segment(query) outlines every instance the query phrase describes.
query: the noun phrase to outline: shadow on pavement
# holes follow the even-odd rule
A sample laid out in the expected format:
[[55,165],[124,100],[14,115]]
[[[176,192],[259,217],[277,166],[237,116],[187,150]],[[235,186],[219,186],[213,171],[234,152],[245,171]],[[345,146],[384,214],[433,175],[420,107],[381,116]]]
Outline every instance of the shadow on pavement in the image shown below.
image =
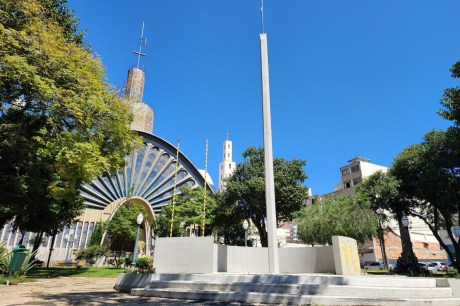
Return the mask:
[[[48,294],[40,293],[34,295],[34,300],[33,305],[119,305],[165,305],[169,306],[174,305],[250,305],[252,304],[220,302],[189,300],[155,298],[134,296],[124,293],[101,291],[93,291],[91,292],[78,292],[58,293]],[[30,305],[30,303],[8,304],[12,306],[23,305]],[[42,304],[38,301],[39,300],[43,300]]]

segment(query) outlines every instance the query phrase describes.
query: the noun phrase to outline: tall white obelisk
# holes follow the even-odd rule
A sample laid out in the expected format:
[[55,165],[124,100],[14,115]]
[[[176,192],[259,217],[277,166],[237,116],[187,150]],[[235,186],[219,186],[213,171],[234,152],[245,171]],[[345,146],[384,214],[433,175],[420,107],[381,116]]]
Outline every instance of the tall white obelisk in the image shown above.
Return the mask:
[[270,102],[269,77],[267,36],[264,30],[264,11],[263,0],[261,9],[262,15],[262,34],[260,34],[261,67],[262,83],[262,96],[263,118],[264,149],[265,161],[265,184],[267,221],[269,268],[269,272],[273,274],[279,273],[279,261],[277,235],[277,229],[276,206],[274,184],[273,159],[271,123]]

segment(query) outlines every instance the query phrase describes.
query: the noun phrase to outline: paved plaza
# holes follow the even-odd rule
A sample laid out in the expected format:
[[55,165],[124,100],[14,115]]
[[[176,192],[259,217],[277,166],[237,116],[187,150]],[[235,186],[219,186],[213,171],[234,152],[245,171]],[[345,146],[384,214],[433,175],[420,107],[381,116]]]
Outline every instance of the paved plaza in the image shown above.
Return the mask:
[[115,278],[54,278],[50,279],[41,279],[37,282],[24,283],[10,286],[0,285],[0,305],[95,305],[115,305],[119,304],[124,305],[179,305],[249,305],[238,303],[223,303],[202,301],[169,299],[142,297],[116,292],[113,288],[115,282]]

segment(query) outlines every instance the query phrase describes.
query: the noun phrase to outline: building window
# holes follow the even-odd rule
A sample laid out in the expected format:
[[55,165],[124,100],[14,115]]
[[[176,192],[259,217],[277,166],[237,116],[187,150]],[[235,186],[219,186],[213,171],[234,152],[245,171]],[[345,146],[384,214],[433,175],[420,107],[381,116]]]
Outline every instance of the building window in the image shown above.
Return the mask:
[[230,144],[228,144],[228,148],[230,149]]
[[352,187],[351,186],[351,181],[347,181],[343,183],[344,190],[345,189]]
[[353,179],[353,185],[356,186],[358,184],[362,181],[362,178],[360,177]]
[[342,176],[346,175],[350,173],[350,168],[345,168],[347,169],[343,169],[342,172]]
[[229,169],[231,169],[231,164],[229,162]]
[[351,167],[351,172],[354,172],[352,173],[357,172],[360,170],[360,169],[359,164]]
[[228,157],[230,157],[230,153],[228,153]]

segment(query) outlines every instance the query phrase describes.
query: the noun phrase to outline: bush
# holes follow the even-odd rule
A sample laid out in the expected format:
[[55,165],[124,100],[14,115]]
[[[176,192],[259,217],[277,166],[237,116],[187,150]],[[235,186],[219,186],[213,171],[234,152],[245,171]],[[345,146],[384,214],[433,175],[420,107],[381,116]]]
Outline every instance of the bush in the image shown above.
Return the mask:
[[130,257],[126,257],[124,261],[124,263],[125,267],[126,267],[130,266],[132,262],[132,258]]
[[150,272],[153,266],[153,257],[141,257],[136,260],[135,267],[139,269],[140,272],[144,272],[145,273]]
[[6,248],[6,244],[4,243],[0,243],[0,274],[6,274],[8,270],[8,266],[10,261],[11,255],[12,254],[8,252]]
[[76,256],[77,261],[78,260],[85,260],[92,264],[94,264],[95,261],[98,257],[103,256],[107,256],[111,253],[110,252],[109,248],[106,246],[97,245],[93,245],[88,248],[79,250]]

